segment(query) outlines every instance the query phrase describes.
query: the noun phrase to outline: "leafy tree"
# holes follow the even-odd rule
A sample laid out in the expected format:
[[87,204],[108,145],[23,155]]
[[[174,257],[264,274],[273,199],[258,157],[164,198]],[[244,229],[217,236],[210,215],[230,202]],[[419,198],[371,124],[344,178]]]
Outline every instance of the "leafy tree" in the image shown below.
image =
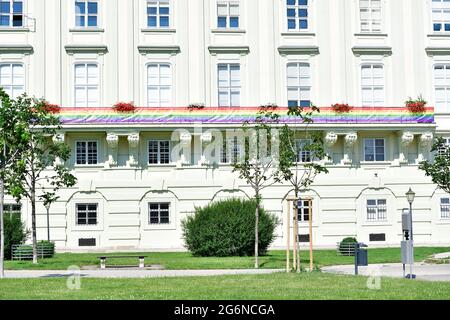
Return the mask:
[[[323,145],[322,137],[319,134],[310,132],[308,125],[313,122],[312,115],[316,112],[321,112],[318,108],[312,105],[309,111],[306,113],[303,107],[290,107],[288,111],[288,116],[298,120],[291,122],[305,125],[304,129],[300,129],[290,126],[286,124],[282,127],[280,135],[280,145],[279,170],[283,180],[291,184],[293,188],[295,199],[299,199],[301,191],[308,189],[313,182],[316,176],[321,173],[328,173],[327,168],[320,164],[320,160],[327,158]],[[294,200],[294,223],[297,223],[298,202]],[[302,150],[307,156],[301,163],[298,158]],[[304,139],[302,145],[298,145],[299,133],[301,131],[301,138]],[[299,259],[298,246],[295,248],[297,257]],[[300,261],[298,260],[297,267],[298,272],[300,269]]]
[[426,176],[431,176],[433,183],[437,184],[441,189],[450,194],[450,147],[446,145],[445,140],[441,137],[437,137],[433,143],[431,151],[435,154],[433,161],[426,160],[421,162],[419,168],[425,172]]
[[42,99],[33,99],[23,95],[12,102],[12,106],[20,111],[20,117],[27,125],[25,146],[20,155],[20,159],[12,165],[14,174],[7,181],[8,192],[17,199],[26,198],[31,202],[32,230],[33,252],[33,264],[37,263],[36,211],[36,200],[47,202],[61,187],[70,187],[76,184],[76,179],[61,162],[69,160],[70,154],[70,149],[68,145],[58,142],[53,142],[52,139],[58,132],[61,127],[60,119],[49,109],[46,101]]
[[261,107],[254,122],[245,121],[243,125],[245,147],[243,156],[239,160],[233,163],[233,172],[238,172],[240,178],[246,181],[254,191],[254,198],[256,202],[255,217],[255,240],[254,244],[255,262],[255,268],[259,268],[259,221],[262,199],[261,192],[279,181],[278,176],[276,153],[269,154],[269,150],[273,150],[276,146],[278,138],[277,135],[278,131],[274,126],[279,122],[279,116],[276,112],[277,107],[269,105]]

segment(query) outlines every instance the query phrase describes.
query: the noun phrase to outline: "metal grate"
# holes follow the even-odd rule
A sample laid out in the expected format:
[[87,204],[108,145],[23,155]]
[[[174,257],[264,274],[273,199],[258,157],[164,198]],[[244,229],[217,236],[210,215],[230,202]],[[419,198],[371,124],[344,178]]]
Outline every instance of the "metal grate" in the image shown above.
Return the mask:
[[374,241],[374,242],[378,241],[383,242],[381,241],[386,241],[386,237],[385,233],[382,233],[378,234],[369,234],[369,239],[370,241]]
[[78,242],[79,242],[79,246],[82,247],[96,246],[96,239],[94,238],[80,238]]

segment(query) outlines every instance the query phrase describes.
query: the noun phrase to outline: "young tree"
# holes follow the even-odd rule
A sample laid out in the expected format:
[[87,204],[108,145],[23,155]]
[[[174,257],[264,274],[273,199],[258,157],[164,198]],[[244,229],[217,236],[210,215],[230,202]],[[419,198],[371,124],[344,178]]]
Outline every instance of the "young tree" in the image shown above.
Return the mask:
[[233,172],[238,172],[240,178],[246,181],[254,191],[254,198],[256,202],[255,219],[255,268],[259,268],[259,217],[261,209],[261,200],[262,202],[261,192],[278,181],[277,159],[270,152],[276,146],[277,136],[277,128],[273,128],[278,122],[279,116],[276,112],[276,106],[262,106],[254,122],[253,123],[248,121],[243,124],[244,140],[245,147],[243,156],[233,163]]
[[9,193],[17,199],[24,197],[30,201],[31,205],[32,227],[33,255],[33,263],[37,264],[36,208],[36,200],[47,201],[62,187],[70,187],[76,184],[76,179],[61,162],[69,160],[70,154],[70,150],[69,146],[61,142],[53,142],[52,138],[57,135],[58,131],[61,127],[60,119],[49,108],[45,100],[41,99],[33,99],[23,95],[15,100],[11,105],[21,111],[20,117],[28,125],[26,129],[26,141],[24,150],[20,155],[20,159],[13,164],[14,173],[7,181],[7,188]]
[[421,161],[419,168],[425,172],[426,176],[431,176],[433,183],[437,184],[441,189],[450,194],[450,148],[445,142],[443,138],[439,137],[435,139],[431,150],[435,155],[433,161]]
[[[288,111],[288,116],[292,117],[298,121],[292,121],[297,124],[301,124],[305,125],[303,130],[285,124],[282,128],[280,134],[280,144],[279,148],[280,152],[279,169],[282,179],[292,185],[295,199],[299,199],[301,191],[308,189],[313,182],[316,176],[321,173],[328,173],[328,171],[324,166],[320,164],[320,160],[327,158],[323,145],[322,137],[318,134],[310,131],[308,125],[313,122],[312,115],[316,112],[321,111],[313,105],[310,110],[306,113],[303,107],[290,107]],[[300,271],[299,249],[298,245],[294,248],[297,259],[297,271]],[[297,223],[298,201],[294,201],[294,223]]]
[[14,107],[8,95],[0,88],[0,171],[0,278],[4,277],[5,238],[4,221],[4,213],[3,213],[5,189],[5,182],[13,173],[13,164],[19,159],[27,138],[25,130],[27,126],[20,117],[21,114],[19,110]]

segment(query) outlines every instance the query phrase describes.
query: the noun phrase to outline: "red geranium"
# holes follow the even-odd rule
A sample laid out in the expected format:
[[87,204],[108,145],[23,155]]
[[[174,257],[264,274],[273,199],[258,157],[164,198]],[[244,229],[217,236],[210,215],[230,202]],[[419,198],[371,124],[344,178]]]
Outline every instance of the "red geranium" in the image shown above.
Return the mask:
[[419,96],[418,99],[414,100],[413,101],[410,97],[405,103],[407,108],[410,113],[425,113],[426,109],[426,104],[428,103],[421,97],[423,96]]
[[335,104],[330,108],[332,108],[334,112],[339,113],[349,113],[352,109],[352,107],[347,104]]
[[61,109],[61,107],[59,105],[47,103],[46,105],[45,103],[44,110],[46,111],[53,114],[60,113]]
[[135,112],[136,108],[132,102],[128,103],[120,102],[113,106],[113,109],[118,112],[129,113]]

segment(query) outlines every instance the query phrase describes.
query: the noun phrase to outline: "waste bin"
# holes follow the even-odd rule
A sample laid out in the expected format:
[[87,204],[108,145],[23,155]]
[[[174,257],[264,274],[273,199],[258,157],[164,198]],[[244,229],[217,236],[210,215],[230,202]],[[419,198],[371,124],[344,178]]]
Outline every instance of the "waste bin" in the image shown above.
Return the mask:
[[358,267],[361,266],[368,266],[368,258],[367,245],[363,243],[356,243],[355,246],[355,275],[359,274],[358,273]]

